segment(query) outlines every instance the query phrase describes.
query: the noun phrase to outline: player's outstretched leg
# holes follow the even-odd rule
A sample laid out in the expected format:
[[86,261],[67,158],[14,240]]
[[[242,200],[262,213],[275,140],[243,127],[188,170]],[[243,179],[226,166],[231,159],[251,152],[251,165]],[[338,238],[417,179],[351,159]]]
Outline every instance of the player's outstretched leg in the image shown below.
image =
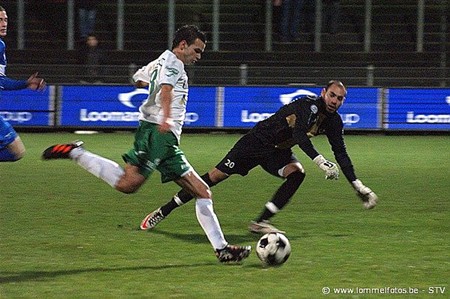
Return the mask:
[[302,167],[299,163],[293,163],[289,165],[294,165],[296,170],[287,176],[285,181],[276,192],[270,201],[266,203],[264,208],[262,212],[258,218],[249,225],[250,232],[264,234],[272,232],[279,233],[286,233],[278,229],[271,224],[270,223],[269,219],[278,213],[290,200],[302,183],[305,177],[305,174]]
[[216,250],[216,255],[220,262],[224,263],[235,262],[239,262],[246,258],[250,255],[251,251],[251,246],[244,246],[228,245],[224,248],[219,250]]
[[57,144],[49,147],[44,151],[42,155],[42,159],[46,160],[55,159],[70,159],[69,155],[72,150],[76,148],[80,147],[85,143],[82,141],[75,141],[75,142],[64,144]]
[[126,193],[130,193],[135,191],[125,191],[121,189],[117,189],[116,186],[119,181],[125,173],[124,169],[115,162],[90,152],[86,150],[82,147],[83,143],[82,141],[76,141],[76,142],[64,144],[57,144],[49,147],[43,152],[42,157],[44,160],[59,159],[70,159],[76,162],[80,166],[90,173],[99,178],[117,190]]

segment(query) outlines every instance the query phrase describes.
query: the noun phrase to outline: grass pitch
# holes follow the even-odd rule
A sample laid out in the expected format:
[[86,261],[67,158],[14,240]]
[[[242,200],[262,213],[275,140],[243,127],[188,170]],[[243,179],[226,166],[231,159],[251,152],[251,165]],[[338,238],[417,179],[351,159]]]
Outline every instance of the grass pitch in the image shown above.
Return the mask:
[[[322,172],[300,150],[294,149],[307,171],[306,180],[289,205],[273,219],[275,225],[286,231],[292,246],[292,254],[286,264],[278,268],[263,268],[254,253],[240,265],[223,265],[218,262],[210,245],[196,219],[193,202],[175,211],[152,232],[137,231],[138,225],[145,215],[168,200],[179,188],[173,183],[161,185],[158,172],[136,194],[126,195],[117,192],[70,161],[40,161],[40,154],[49,145],[81,138],[86,142],[86,148],[121,163],[120,155],[131,147],[134,136],[130,133],[108,133],[82,136],[66,133],[21,133],[28,151],[26,157],[17,163],[0,163],[0,298],[323,298],[401,298],[448,298],[450,270],[450,182],[450,136],[346,136],[346,143],[359,178],[379,195],[380,203],[374,210],[365,211],[343,175],[338,181],[326,181]],[[213,188],[216,211],[227,239],[230,243],[255,245],[259,237],[246,231],[248,223],[258,215],[281,182],[257,168],[246,177],[235,176]],[[238,134],[183,134],[181,147],[197,171],[202,174],[214,166],[239,138]],[[325,138],[317,137],[312,141],[325,157],[334,160]]]

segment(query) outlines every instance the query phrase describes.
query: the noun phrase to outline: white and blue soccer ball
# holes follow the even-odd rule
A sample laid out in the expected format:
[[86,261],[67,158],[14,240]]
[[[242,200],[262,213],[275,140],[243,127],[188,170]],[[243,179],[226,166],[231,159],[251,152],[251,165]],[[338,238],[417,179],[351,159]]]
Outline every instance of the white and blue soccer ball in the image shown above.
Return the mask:
[[268,233],[262,236],[257,243],[256,251],[258,258],[262,261],[263,265],[268,266],[279,266],[285,263],[288,259],[291,253],[291,247],[290,243],[288,239],[284,234],[278,233],[272,232],[274,233]]

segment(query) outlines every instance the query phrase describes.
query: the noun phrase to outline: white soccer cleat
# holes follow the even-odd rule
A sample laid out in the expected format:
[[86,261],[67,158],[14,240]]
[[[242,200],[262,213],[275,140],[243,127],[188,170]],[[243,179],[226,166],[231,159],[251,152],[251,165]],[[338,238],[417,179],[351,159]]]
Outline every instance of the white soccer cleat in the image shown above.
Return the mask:
[[142,221],[140,225],[140,229],[143,230],[148,230],[152,229],[160,222],[166,217],[162,215],[160,208],[158,208],[158,209],[147,215]]

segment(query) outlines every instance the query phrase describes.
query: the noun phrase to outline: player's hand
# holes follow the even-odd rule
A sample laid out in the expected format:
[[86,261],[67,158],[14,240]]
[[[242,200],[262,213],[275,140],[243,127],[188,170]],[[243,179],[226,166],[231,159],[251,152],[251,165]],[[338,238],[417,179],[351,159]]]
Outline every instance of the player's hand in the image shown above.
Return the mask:
[[46,87],[46,83],[44,79],[42,78],[37,77],[38,75],[37,71],[36,73],[32,74],[27,80],[27,87],[30,89],[40,91],[44,90]]
[[168,118],[162,122],[159,126],[158,130],[162,133],[166,133],[170,131],[170,130],[173,125],[173,120],[172,120],[169,118]]
[[327,160],[321,155],[320,155],[313,159],[313,160],[318,166],[321,169],[325,172],[325,179],[332,180],[337,180],[339,176],[339,170],[336,164]]
[[352,184],[357,193],[358,197],[360,197],[363,202],[363,206],[367,209],[371,209],[375,207],[377,203],[378,199],[377,195],[368,187],[364,185],[363,184],[358,178],[357,180],[353,181]]

